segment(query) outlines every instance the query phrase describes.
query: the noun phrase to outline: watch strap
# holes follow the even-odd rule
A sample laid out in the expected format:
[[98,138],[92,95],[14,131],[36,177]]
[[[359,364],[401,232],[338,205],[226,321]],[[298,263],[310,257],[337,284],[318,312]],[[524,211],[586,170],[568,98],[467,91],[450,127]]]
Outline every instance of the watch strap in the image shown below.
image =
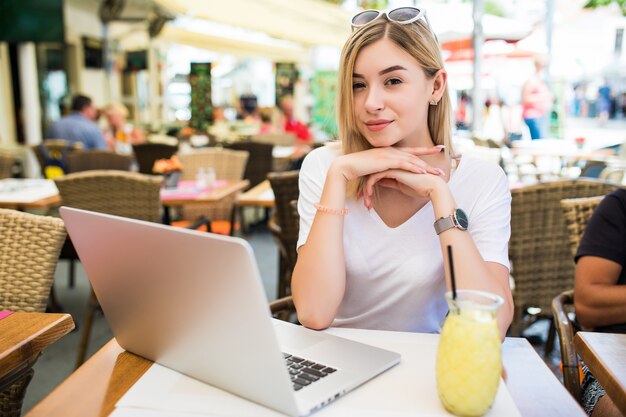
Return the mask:
[[455,215],[451,215],[449,216],[440,218],[434,222],[434,227],[437,234],[438,235],[447,230],[451,228],[455,227],[454,216]]

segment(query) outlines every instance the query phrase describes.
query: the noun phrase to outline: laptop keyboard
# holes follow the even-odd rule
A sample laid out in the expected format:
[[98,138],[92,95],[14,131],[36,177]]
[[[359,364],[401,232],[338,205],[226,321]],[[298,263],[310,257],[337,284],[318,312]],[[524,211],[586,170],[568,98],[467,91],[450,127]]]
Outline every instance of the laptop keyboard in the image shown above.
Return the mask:
[[283,353],[293,386],[294,391],[298,391],[304,387],[316,382],[330,374],[334,373],[337,369],[318,363],[285,353]]

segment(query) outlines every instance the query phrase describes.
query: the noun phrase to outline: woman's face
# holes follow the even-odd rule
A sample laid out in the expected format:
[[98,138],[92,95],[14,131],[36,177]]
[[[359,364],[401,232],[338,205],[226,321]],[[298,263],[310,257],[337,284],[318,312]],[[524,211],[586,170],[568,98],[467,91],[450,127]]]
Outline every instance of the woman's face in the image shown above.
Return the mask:
[[386,37],[358,51],[353,77],[353,104],[355,120],[359,131],[373,147],[396,146],[433,146],[427,125],[428,106],[434,90],[434,80],[429,80],[414,58]]
[[125,122],[125,120],[124,115],[119,112],[113,111],[108,111],[107,116],[108,122],[111,127],[120,128],[124,126]]

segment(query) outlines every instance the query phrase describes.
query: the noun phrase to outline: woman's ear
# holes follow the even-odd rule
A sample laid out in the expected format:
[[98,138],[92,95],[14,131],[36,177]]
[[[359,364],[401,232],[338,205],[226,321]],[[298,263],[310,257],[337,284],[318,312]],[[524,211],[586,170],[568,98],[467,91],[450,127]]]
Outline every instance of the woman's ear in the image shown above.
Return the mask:
[[444,93],[447,82],[447,73],[444,69],[437,71],[433,79],[434,80],[433,84],[432,99],[436,102],[440,101]]

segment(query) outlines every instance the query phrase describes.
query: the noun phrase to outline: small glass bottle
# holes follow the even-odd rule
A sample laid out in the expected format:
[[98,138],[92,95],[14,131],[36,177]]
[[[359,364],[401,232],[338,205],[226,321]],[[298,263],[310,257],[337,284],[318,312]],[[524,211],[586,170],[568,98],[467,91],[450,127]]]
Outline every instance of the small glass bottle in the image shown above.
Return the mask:
[[199,190],[203,190],[207,188],[208,184],[207,177],[207,173],[205,169],[205,168],[200,167],[197,171],[196,176],[196,188]]
[[213,187],[215,184],[217,178],[216,177],[216,172],[214,168],[209,166],[206,170],[206,182],[208,187]]

